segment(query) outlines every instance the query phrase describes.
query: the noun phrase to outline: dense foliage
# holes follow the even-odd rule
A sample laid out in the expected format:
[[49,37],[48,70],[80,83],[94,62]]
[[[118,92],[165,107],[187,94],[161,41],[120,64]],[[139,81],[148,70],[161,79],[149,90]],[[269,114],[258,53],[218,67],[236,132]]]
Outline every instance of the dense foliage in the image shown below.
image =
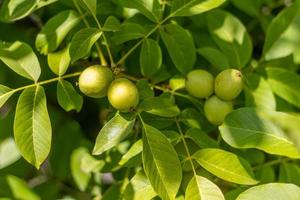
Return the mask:
[[173,200],[300,200],[300,134],[300,0],[283,0],[0,0],[0,199],[46,200],[61,199],[148,200],[152,199]]

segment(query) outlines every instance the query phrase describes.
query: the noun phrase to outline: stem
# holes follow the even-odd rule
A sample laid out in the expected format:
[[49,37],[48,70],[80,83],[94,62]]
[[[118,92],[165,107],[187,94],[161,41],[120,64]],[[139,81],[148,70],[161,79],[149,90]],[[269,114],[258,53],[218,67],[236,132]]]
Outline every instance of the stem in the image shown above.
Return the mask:
[[[99,55],[101,65],[106,66],[108,65],[106,60],[104,56],[98,43],[97,41],[95,44],[98,54],[98,57]],[[83,21],[86,27],[89,28],[91,27],[85,16],[81,10],[79,6],[76,1],[77,0],[73,0],[73,2],[80,15],[84,17],[82,17],[83,19]]]
[[25,89],[31,88],[32,87],[36,87],[38,85],[43,85],[58,81],[62,79],[65,79],[75,77],[80,75],[82,73],[80,72],[74,72],[76,73],[69,74],[59,77],[54,78],[47,80],[43,81],[28,85],[17,88],[7,93],[13,93],[24,90]]
[[139,45],[143,43],[143,41],[149,37],[151,35],[164,23],[170,18],[173,16],[171,15],[170,15],[164,19],[160,22],[139,41],[121,58],[117,63],[116,66],[117,64],[117,66],[122,64],[128,57]]
[[[103,31],[102,36],[103,34],[103,40],[104,40],[108,55],[109,55],[110,63],[111,61],[111,66],[114,67],[115,65],[113,57],[110,49],[105,35]],[[102,27],[99,21],[94,13],[92,13],[92,15],[97,25],[100,30],[102,29]]]
[[175,120],[176,124],[179,132],[181,136],[181,139],[184,145],[188,158],[187,158],[189,161],[192,167],[192,170],[194,174],[194,176],[197,176],[194,164],[193,163],[192,158],[190,154],[188,146],[186,142],[185,137],[181,128],[179,121],[176,118]]

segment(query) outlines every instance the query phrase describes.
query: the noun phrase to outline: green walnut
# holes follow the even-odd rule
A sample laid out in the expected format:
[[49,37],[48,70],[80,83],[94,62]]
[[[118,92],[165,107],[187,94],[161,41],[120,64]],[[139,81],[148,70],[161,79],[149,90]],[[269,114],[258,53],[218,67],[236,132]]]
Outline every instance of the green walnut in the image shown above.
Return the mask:
[[207,98],[213,94],[214,88],[214,77],[208,72],[204,70],[196,69],[198,70],[194,70],[189,73],[188,74],[186,78],[186,88],[189,94],[195,97],[200,98]]
[[123,78],[118,78],[113,81],[109,87],[108,92],[108,99],[112,106],[118,110],[122,111],[123,112],[128,112],[132,110],[138,105],[139,101],[139,94],[136,85],[127,79]]
[[242,74],[239,70],[233,69],[227,69],[218,74],[218,75],[215,80],[215,93],[219,98],[223,100],[228,101],[232,100],[238,96],[242,90],[243,86]]
[[[179,156],[183,161],[182,163],[182,167],[183,171],[188,172],[188,171],[192,171],[192,166],[190,160],[184,160],[189,157],[188,156],[186,150],[186,149],[183,142],[179,142],[179,143],[175,145],[175,149]],[[191,155],[197,151],[198,149],[199,151],[199,146],[196,144],[190,139],[186,139],[186,143],[188,147],[189,151],[189,152]],[[195,168],[196,170],[199,166],[196,161],[192,161]]]
[[221,125],[223,122],[227,114],[231,112],[233,110],[233,106],[231,101],[224,101],[220,99],[216,96],[214,95],[205,101],[204,108],[205,115],[209,122],[215,125]]
[[87,96],[95,98],[99,98],[103,97],[107,95],[107,91],[110,84],[113,80],[114,78],[112,71],[107,67],[98,65],[94,65],[87,68],[82,72],[79,78],[79,87],[81,92]]

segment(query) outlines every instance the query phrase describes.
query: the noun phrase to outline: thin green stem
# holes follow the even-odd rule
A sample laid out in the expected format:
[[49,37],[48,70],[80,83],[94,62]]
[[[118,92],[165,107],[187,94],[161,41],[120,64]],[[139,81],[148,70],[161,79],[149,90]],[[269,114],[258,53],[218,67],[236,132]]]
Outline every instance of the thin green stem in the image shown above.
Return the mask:
[[172,17],[170,14],[169,16],[164,19],[160,22],[151,30],[139,41],[124,55],[123,56],[117,63],[116,66],[117,64],[117,66],[122,64],[137,47],[142,44],[144,40],[151,36],[160,26]]
[[[103,54],[99,44],[97,41],[95,44],[97,50],[101,65],[106,66],[108,65],[106,60]],[[83,20],[84,23],[87,28],[90,28],[91,27],[85,16],[77,3],[76,0],[73,0],[73,2],[80,15],[82,16]]]
[[[103,38],[107,51],[111,64],[112,67],[116,66],[115,65],[115,64],[110,48],[108,44],[107,38],[106,37],[104,33],[104,31],[102,34]],[[102,30],[102,27],[96,15],[92,13],[92,15],[99,29]]]
[[195,177],[197,175],[196,172],[194,164],[192,160],[192,158],[190,154],[188,146],[186,142],[185,137],[183,133],[182,129],[180,125],[180,123],[176,118],[175,121],[179,132],[181,136],[181,139],[184,145],[186,153],[188,157],[187,159],[188,159],[192,167],[192,171],[193,171]]
[[82,73],[80,72],[74,72],[76,73],[68,74],[63,76],[57,77],[47,80],[43,81],[28,85],[17,88],[10,91],[9,93],[13,93],[24,90],[25,89],[31,88],[32,87],[36,87],[38,85],[43,85],[58,81],[62,79],[65,79],[75,77],[80,75]]

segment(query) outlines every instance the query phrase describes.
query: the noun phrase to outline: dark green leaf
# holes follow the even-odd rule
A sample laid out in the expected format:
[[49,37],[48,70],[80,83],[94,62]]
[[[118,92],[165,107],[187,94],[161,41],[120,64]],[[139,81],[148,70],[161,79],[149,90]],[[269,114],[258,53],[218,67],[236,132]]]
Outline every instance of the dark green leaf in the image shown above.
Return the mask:
[[63,80],[60,80],[57,85],[57,97],[59,105],[67,111],[76,110],[78,113],[81,109],[83,104],[83,100],[82,96],[78,94],[72,85],[72,84],[67,81]]
[[194,66],[196,59],[196,51],[192,37],[187,30],[184,29],[180,26],[176,24],[170,24],[163,26],[160,32],[161,35],[164,43],[172,60],[176,67],[181,73],[185,74],[192,70]]
[[198,49],[197,52],[207,60],[215,67],[221,71],[222,70],[229,68],[230,66],[229,62],[226,56],[219,50],[215,48],[211,47],[203,47]]
[[84,28],[86,29],[81,29],[80,31],[76,33],[72,39],[70,49],[70,55],[72,62],[74,62],[88,55],[92,47],[102,34],[102,33],[99,29],[95,28]]
[[159,96],[161,97],[152,97],[148,98],[141,102],[139,108],[144,111],[152,114],[164,117],[174,117],[180,114],[180,110],[171,98],[165,97]]
[[91,13],[91,14],[95,16],[97,12],[97,0],[76,0],[82,8],[83,8],[87,11]]
[[162,54],[161,49],[159,45],[155,40],[151,39],[145,39],[142,45],[140,56],[140,63],[141,71],[144,76],[149,77],[156,73],[160,68],[162,64]]
[[119,21],[116,17],[112,16],[109,16],[106,20],[103,27],[102,28],[103,31],[114,31],[112,32],[119,31],[120,29],[120,27],[121,25]]
[[211,138],[204,132],[201,129],[191,128],[186,132],[186,137],[187,137],[193,140],[196,144],[202,148],[217,148],[219,147],[216,141]]
[[114,33],[112,40],[116,45],[121,44],[131,40],[142,38],[146,35],[146,31],[145,30],[141,25],[134,23],[126,23],[122,24],[119,31]]

